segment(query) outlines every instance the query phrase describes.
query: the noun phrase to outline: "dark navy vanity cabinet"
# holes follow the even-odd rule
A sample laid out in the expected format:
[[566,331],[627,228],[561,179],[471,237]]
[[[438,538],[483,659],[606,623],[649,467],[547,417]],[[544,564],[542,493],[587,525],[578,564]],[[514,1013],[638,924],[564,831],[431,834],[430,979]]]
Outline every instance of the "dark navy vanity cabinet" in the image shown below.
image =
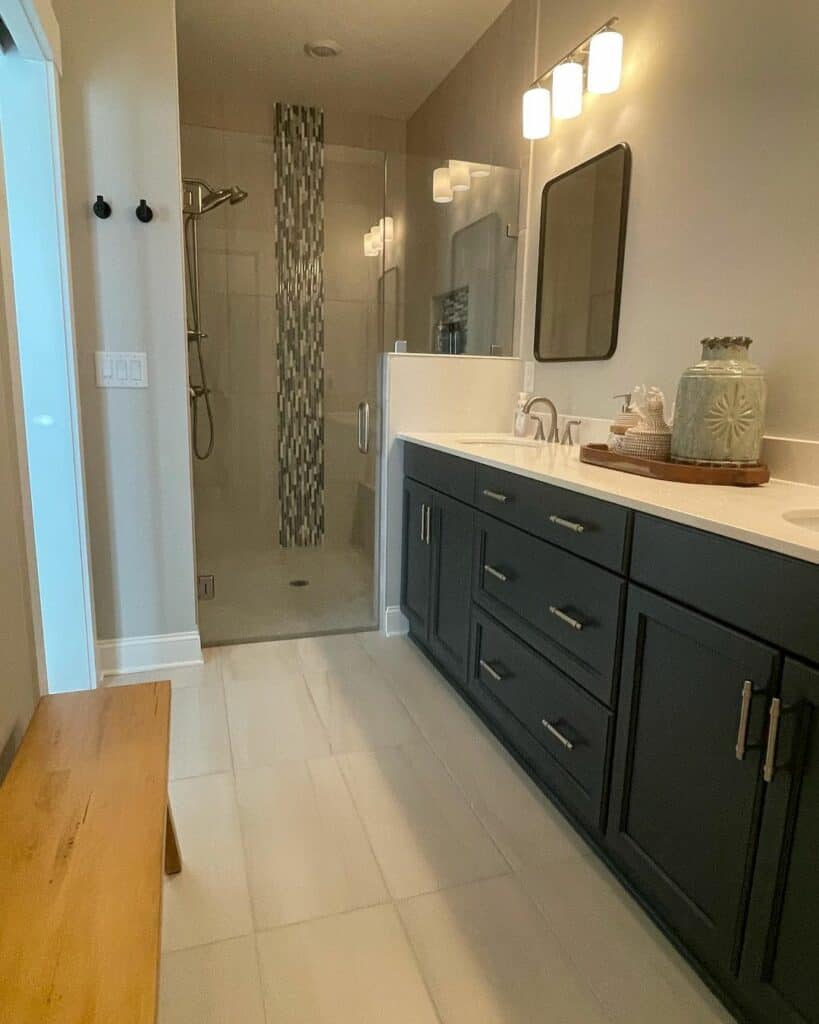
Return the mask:
[[405,450],[403,607],[413,636],[541,787],[557,803],[739,1018],[757,1024],[819,1024],[819,567],[442,452],[407,443]]

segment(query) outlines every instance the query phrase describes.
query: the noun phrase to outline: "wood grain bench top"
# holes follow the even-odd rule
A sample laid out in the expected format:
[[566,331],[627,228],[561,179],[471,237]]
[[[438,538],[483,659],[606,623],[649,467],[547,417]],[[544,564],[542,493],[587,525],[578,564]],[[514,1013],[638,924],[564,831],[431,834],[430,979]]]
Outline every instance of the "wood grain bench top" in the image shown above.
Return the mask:
[[0,792],[0,1020],[5,1024],[151,1024],[155,1021],[160,940],[163,854],[167,803],[170,683],[161,682],[42,697]]

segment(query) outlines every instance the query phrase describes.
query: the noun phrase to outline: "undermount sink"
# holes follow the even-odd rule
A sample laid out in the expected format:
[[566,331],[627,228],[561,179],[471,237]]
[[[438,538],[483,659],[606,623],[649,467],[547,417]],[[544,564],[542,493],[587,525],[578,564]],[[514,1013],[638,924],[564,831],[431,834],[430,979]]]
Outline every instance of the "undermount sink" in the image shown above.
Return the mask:
[[815,532],[819,532],[819,509],[805,509],[801,510],[795,510],[783,513],[783,518],[790,523]]

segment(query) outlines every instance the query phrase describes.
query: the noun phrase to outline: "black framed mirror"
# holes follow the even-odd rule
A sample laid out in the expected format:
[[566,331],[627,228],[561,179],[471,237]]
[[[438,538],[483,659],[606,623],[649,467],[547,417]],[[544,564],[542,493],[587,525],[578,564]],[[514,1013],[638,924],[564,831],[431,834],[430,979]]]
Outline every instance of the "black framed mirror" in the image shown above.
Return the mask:
[[631,166],[631,151],[627,144],[621,143],[547,182],[542,191],[534,354],[539,362],[609,359],[613,354],[617,343]]

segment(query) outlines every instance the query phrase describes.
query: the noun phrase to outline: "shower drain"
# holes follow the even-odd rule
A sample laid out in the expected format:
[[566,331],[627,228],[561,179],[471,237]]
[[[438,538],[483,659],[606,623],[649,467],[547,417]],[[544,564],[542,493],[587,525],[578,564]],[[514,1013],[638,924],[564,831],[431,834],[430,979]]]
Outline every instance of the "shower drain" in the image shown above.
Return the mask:
[[309,580],[301,579],[294,579],[289,582],[290,587],[305,587],[309,585]]

